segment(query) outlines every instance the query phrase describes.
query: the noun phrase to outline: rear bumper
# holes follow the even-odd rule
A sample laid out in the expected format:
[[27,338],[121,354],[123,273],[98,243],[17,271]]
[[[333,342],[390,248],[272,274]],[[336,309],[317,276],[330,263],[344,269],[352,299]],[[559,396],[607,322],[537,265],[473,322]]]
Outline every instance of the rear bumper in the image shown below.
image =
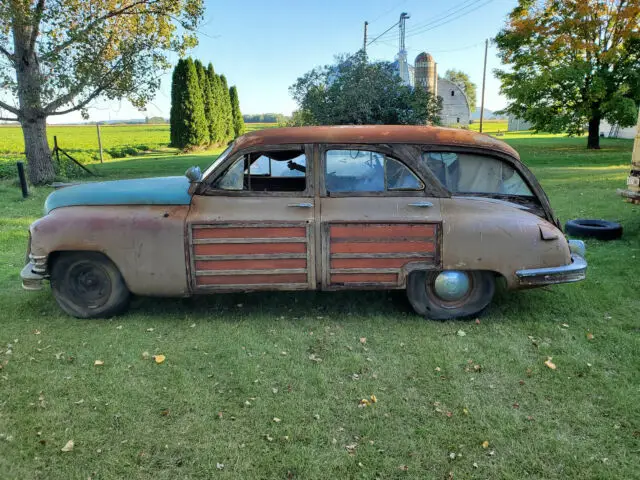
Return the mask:
[[525,269],[517,271],[516,274],[520,286],[524,287],[529,286],[540,286],[553,284],[577,282],[586,279],[587,262],[584,257],[577,253],[571,253],[571,263],[563,266],[534,269]]
[[39,290],[43,288],[43,280],[47,278],[46,257],[36,257],[29,254],[30,260],[21,271],[22,286],[26,290]]

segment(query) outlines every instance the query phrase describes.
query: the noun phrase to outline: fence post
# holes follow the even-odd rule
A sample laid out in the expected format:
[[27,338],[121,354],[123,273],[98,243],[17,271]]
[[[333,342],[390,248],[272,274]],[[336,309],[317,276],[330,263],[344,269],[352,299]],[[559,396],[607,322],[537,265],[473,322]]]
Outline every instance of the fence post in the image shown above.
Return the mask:
[[58,142],[57,144],[57,136],[54,136],[54,151],[56,155],[56,159],[59,166],[60,163],[59,152]]
[[100,162],[102,165],[103,161],[103,151],[101,139],[100,124],[97,122],[96,121],[97,132],[99,148]]
[[24,168],[24,163],[22,162],[17,162],[17,167],[19,179],[21,187],[22,193],[23,198],[25,198],[29,195],[27,182],[26,179]]

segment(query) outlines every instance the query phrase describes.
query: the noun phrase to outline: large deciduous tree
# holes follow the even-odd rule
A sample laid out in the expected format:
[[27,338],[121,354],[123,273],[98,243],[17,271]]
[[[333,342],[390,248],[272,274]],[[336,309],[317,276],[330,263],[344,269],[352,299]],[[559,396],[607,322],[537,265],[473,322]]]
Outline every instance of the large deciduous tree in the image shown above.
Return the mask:
[[233,126],[234,130],[234,137],[238,137],[244,133],[245,127],[243,117],[241,113],[238,94],[236,86],[232,86],[229,91],[231,104],[232,108]]
[[476,84],[471,81],[469,75],[465,72],[453,69],[450,69],[445,72],[445,76],[444,78],[454,83],[461,88],[466,95],[471,112],[476,111],[476,91],[477,87]]
[[55,175],[46,134],[46,118],[79,110],[86,118],[86,110],[95,99],[128,99],[134,106],[142,107],[152,98],[159,85],[159,72],[168,68],[167,51],[183,52],[196,44],[194,31],[202,15],[202,0],[1,0],[0,5],[0,119],[19,121],[22,127],[30,180],[35,184],[43,184],[53,179]]
[[623,126],[632,126],[635,122],[640,95],[640,2],[635,0],[519,0],[518,6],[512,10],[505,26],[495,39],[502,62],[511,66],[510,70],[497,70],[496,74],[503,84],[501,90],[510,100],[506,112],[533,122],[535,129],[553,132],[566,131],[571,134],[581,134],[588,125],[587,148],[599,148],[599,128],[602,119]]
[[414,89],[405,85],[390,62],[368,62],[366,55],[361,52],[349,57],[338,57],[335,64],[316,68],[299,78],[290,88],[290,92],[300,108],[291,121],[291,125],[314,124],[322,125],[341,124],[416,124],[439,123],[439,114],[442,104],[424,89]]

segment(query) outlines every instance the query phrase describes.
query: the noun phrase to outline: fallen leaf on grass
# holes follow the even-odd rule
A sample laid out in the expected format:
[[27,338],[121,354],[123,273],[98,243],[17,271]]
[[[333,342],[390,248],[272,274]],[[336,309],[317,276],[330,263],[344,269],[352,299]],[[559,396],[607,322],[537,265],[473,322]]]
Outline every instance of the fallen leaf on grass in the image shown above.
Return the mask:
[[161,414],[161,416],[168,416],[170,414],[170,410],[169,409],[165,409],[160,412]]
[[41,331],[36,329],[36,330],[33,331],[33,334],[36,335],[40,335],[41,333]]
[[272,388],[272,390],[273,394],[277,394],[278,392],[278,388]]
[[480,319],[476,319],[475,322],[478,326],[481,322]]
[[373,393],[370,397],[371,403],[377,403],[377,398]]
[[146,360],[150,358],[150,356],[149,352],[145,351],[142,353],[142,357],[145,361]]
[[590,332],[589,331],[586,335],[587,340],[592,340],[594,339],[594,335]]
[[94,366],[102,366],[104,365],[104,361],[102,360],[95,360],[94,362]]
[[435,370],[436,372],[440,372],[441,370],[441,368],[440,367],[436,367]]
[[153,357],[156,364],[160,364],[164,362],[166,358],[165,355],[161,355],[161,354],[159,355],[154,355]]
[[487,448],[489,447],[489,443],[486,439],[482,444],[482,447],[486,449]]
[[370,405],[370,401],[367,399],[365,398],[360,400],[358,406],[359,408],[363,408],[368,406]]
[[121,330],[123,329],[123,325],[118,325],[116,328],[116,329]]
[[399,470],[404,471],[408,471],[409,467],[406,465],[400,465],[398,468]]
[[323,362],[321,358],[316,356],[315,354],[310,354],[308,358],[313,361],[317,363]]
[[273,420],[273,422],[278,423],[282,422],[281,421],[281,419],[277,417],[274,417]]
[[365,338],[367,337],[360,337],[360,339],[359,339],[361,344],[366,344],[367,339]]
[[353,444],[345,445],[345,448],[349,454],[350,455],[355,455],[355,451],[358,445],[359,444],[355,443]]
[[466,332],[463,330],[458,330],[457,332],[457,336],[463,337],[461,336],[466,336]]
[[216,468],[219,470],[223,470],[224,468],[224,464],[220,463],[216,463]]
[[546,361],[544,363],[547,367],[553,370],[556,370],[557,367],[556,366],[551,360],[552,360],[552,357],[548,357]]
[[519,409],[520,407],[519,403],[515,402],[514,402],[512,406],[515,409]]
[[146,332],[153,332],[154,330],[154,328],[148,328],[147,327]]
[[73,451],[74,446],[74,442],[73,440],[69,440],[61,450],[63,452],[69,452]]
[[84,399],[81,399],[75,402],[73,403],[77,405],[82,405],[80,404],[84,403]]
[[265,434],[264,436],[267,441],[272,442],[273,440],[273,436],[272,438],[269,434]]
[[454,415],[453,414],[451,411],[447,411],[446,414],[447,417],[450,418]]

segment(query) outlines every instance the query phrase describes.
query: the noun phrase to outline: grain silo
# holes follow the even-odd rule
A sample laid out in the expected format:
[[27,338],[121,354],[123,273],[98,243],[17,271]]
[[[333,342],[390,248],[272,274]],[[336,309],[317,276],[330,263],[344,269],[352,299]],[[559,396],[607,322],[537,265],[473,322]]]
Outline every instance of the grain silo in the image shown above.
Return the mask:
[[438,94],[437,89],[437,65],[431,55],[425,52],[421,52],[416,58],[414,67],[415,83],[416,87],[421,87],[426,89],[431,92],[435,97]]

